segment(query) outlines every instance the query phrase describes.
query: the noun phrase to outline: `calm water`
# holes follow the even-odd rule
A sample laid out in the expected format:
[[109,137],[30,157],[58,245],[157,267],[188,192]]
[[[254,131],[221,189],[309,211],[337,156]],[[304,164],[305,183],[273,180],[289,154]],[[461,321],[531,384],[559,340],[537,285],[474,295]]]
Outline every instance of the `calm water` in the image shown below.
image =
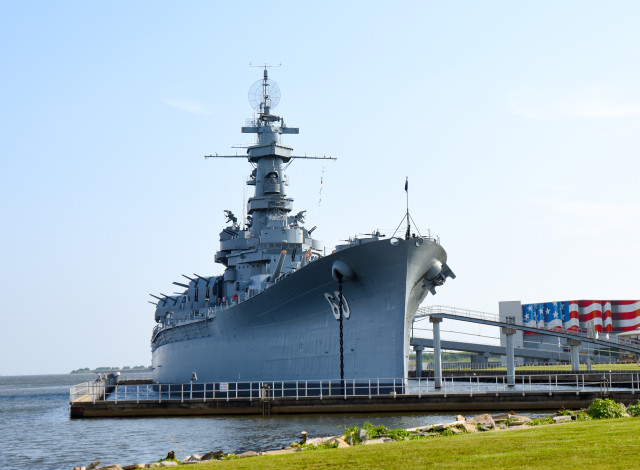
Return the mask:
[[340,434],[344,427],[362,424],[367,421],[395,428],[405,428],[455,420],[455,414],[358,415],[312,415],[257,417],[136,418],[69,420],[69,386],[96,378],[92,375],[57,375],[0,377],[0,469],[69,469],[97,460],[107,463],[148,463],[164,457],[172,449],[180,459],[189,454],[221,449],[225,452],[259,451],[279,448],[299,439],[301,431],[308,430],[310,438]]

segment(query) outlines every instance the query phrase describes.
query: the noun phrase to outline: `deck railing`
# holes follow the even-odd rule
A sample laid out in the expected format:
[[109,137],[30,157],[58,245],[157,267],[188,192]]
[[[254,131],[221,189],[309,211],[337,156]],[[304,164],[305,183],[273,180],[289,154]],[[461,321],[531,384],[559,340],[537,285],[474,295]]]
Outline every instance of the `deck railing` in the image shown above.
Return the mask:
[[422,397],[432,395],[462,394],[471,396],[481,393],[521,393],[547,391],[551,393],[559,391],[571,392],[623,390],[634,394],[640,390],[640,372],[626,373],[604,373],[580,374],[518,375],[514,384],[509,386],[506,376],[492,376],[472,375],[464,377],[442,377],[442,387],[436,388],[433,378],[396,378],[332,380],[311,380],[256,382],[213,382],[209,383],[109,385],[99,382],[88,382],[70,387],[70,403],[77,401],[149,402],[222,401],[242,400],[247,401],[269,401],[280,398],[296,399],[359,398],[385,397],[394,398],[400,395]]

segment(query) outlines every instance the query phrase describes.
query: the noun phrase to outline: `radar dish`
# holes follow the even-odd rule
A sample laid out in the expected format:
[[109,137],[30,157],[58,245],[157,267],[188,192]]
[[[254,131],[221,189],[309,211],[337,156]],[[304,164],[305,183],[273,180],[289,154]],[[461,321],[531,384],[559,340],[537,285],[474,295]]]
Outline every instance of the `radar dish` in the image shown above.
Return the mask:
[[278,104],[281,96],[279,86],[275,81],[268,79],[256,81],[250,88],[248,95],[249,101],[253,109],[261,113],[269,113],[271,109],[275,108]]

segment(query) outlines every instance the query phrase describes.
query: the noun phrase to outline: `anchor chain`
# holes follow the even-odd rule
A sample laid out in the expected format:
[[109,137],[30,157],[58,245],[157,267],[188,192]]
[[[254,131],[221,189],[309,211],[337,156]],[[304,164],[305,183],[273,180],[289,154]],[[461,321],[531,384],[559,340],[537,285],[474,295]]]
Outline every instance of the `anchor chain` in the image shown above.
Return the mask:
[[340,346],[340,366],[341,388],[341,393],[344,394],[344,351],[343,344],[344,346],[343,335],[343,280],[342,275],[338,273],[339,293],[339,324]]

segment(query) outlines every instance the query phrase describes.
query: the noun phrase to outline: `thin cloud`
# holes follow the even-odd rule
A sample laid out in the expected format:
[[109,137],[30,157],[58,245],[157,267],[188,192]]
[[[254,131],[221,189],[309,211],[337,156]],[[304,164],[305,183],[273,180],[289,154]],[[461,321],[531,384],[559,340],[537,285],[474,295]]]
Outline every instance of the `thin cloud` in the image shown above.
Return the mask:
[[614,93],[603,87],[591,87],[563,95],[528,89],[515,90],[509,93],[507,100],[508,106],[514,114],[525,118],[549,120],[574,119],[598,119],[627,117],[640,115],[640,104],[614,96]]
[[203,105],[194,101],[186,100],[173,100],[165,99],[165,103],[180,110],[196,114],[200,114],[205,115],[210,114]]

